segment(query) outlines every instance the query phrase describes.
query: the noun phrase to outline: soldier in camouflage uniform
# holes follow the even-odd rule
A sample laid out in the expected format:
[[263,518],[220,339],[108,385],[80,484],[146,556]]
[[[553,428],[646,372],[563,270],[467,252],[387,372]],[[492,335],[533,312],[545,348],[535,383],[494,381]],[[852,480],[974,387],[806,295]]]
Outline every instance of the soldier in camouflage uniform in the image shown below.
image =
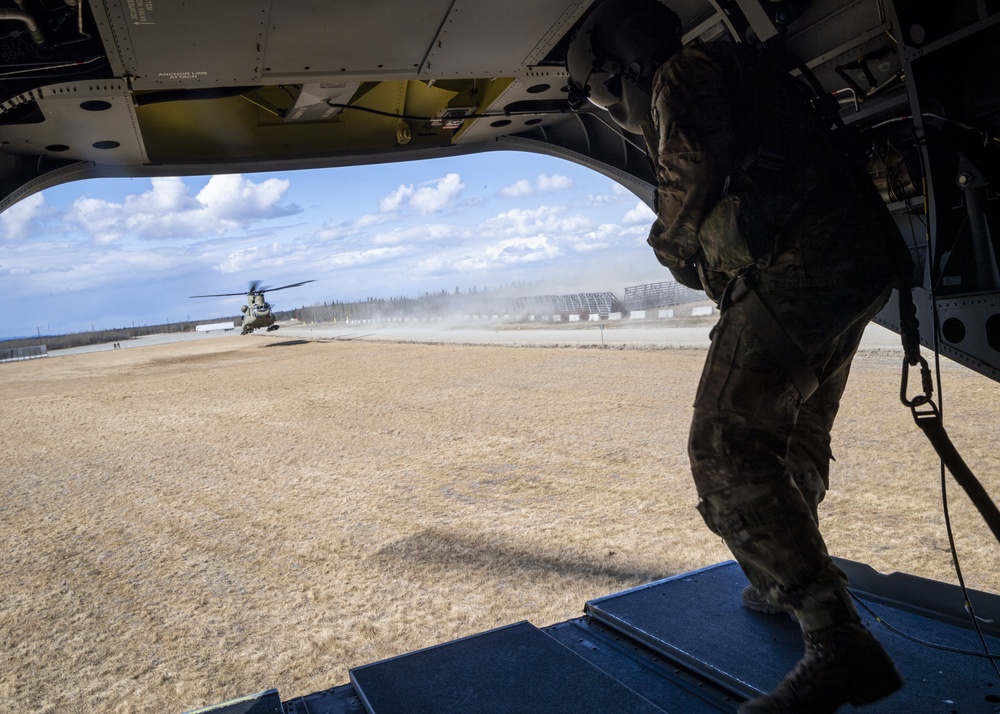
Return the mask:
[[828,487],[831,430],[864,327],[888,299],[894,272],[891,219],[864,175],[837,150],[825,123],[795,81],[762,52],[725,42],[680,48],[678,18],[656,0],[608,0],[581,27],[567,51],[571,94],[607,109],[620,126],[644,137],[657,177],[656,220],[647,239],[659,261],[683,284],[704,289],[721,310],[695,400],[688,450],[701,513],[709,528],[722,537],[751,583],[743,592],[743,603],[756,611],[793,613],[804,633],[805,656],[772,693],[742,704],[740,712],[835,712],[843,703],[864,704],[886,697],[903,683],[882,645],[864,628],[848,592],[846,577],[832,562],[818,527],[818,507]]

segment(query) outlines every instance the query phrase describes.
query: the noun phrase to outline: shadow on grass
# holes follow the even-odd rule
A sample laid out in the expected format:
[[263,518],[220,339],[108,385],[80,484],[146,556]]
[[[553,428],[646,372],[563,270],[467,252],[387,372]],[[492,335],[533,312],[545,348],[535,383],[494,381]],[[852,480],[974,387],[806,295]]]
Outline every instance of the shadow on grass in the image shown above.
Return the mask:
[[269,343],[261,346],[265,348],[282,347],[309,344],[311,340],[298,339],[294,340],[289,340],[281,342]]
[[495,537],[488,538],[481,534],[463,535],[439,529],[428,529],[382,548],[377,554],[377,558],[408,562],[425,566],[431,565],[454,570],[485,569],[506,577],[547,575],[586,578],[604,578],[630,586],[655,581],[677,574],[666,567],[655,572],[604,561],[615,557],[606,553],[595,553],[578,557],[567,554],[547,554],[537,549],[528,549]]

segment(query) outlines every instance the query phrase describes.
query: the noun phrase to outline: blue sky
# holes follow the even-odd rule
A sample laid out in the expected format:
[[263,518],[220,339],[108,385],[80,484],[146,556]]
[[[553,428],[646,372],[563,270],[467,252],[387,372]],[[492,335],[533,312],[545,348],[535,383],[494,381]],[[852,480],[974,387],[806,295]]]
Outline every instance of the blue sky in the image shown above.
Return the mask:
[[543,281],[544,292],[612,291],[620,296],[625,286],[670,279],[644,242],[653,214],[634,196],[603,175],[560,159],[524,153],[495,152],[464,157],[309,171],[153,179],[103,179],[65,184],[29,197],[0,215],[0,278],[7,306],[0,337],[27,336],[211,318],[238,313],[242,298],[189,299],[192,294],[243,292],[252,279],[274,287],[310,279],[317,282],[267,295],[277,310],[331,301],[418,295],[428,292],[494,288],[517,281]]

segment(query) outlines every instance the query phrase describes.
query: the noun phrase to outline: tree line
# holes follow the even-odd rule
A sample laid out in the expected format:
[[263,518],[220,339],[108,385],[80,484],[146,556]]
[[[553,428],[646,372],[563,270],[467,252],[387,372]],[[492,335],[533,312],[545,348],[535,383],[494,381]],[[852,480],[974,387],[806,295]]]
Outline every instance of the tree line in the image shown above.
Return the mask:
[[451,292],[445,289],[435,293],[427,292],[417,297],[368,298],[362,301],[336,301],[320,305],[304,306],[288,312],[274,312],[277,319],[295,318],[302,322],[339,322],[349,320],[408,318],[426,316],[448,316],[473,311],[486,300],[525,295],[538,284],[516,281],[493,289],[485,288],[481,290],[473,286],[464,291],[457,287]]
[[[122,342],[139,337],[158,334],[188,332],[193,331],[197,325],[207,321],[184,321],[173,323],[104,329],[55,335],[40,334],[36,336],[0,340],[0,347],[9,348],[45,344],[48,350],[55,350],[116,342]],[[217,318],[219,322],[231,320],[235,318]]]

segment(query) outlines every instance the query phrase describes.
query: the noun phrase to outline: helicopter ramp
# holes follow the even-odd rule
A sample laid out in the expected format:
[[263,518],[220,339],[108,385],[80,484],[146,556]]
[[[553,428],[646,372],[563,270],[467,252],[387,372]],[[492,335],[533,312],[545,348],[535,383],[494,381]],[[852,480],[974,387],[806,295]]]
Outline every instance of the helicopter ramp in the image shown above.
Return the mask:
[[[633,714],[731,712],[745,699],[771,689],[801,656],[802,646],[798,627],[784,615],[763,615],[741,607],[739,594],[747,582],[736,564],[730,561],[587,602],[582,617],[540,629],[525,621],[350,670],[350,683],[281,703],[277,689],[205,710],[217,714],[537,714]],[[894,658],[908,683],[900,692],[864,710],[873,713],[911,711],[1000,712],[1000,684],[989,660],[966,653],[983,651],[977,635],[967,625],[960,591],[953,586],[897,573],[885,577],[860,564],[837,560],[849,575],[865,622]],[[991,652],[1000,652],[1000,596],[972,591],[969,597],[984,625],[985,638]]]

